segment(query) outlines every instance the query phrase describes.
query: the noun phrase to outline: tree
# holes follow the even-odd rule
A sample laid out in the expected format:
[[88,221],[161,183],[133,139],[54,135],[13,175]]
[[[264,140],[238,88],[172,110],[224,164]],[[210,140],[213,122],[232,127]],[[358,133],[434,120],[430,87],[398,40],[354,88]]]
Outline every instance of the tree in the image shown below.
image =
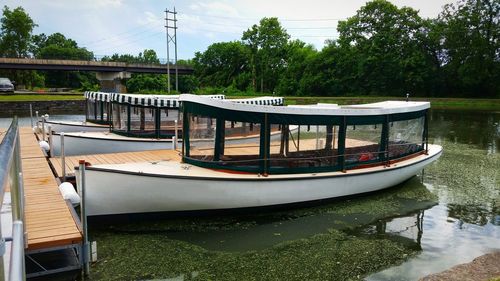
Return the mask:
[[340,48],[348,49],[355,48],[356,52],[346,52],[356,55],[357,66],[358,86],[361,94],[378,94],[403,95],[407,92],[414,94],[420,93],[427,94],[425,82],[435,74],[431,71],[432,59],[424,49],[422,45],[421,38],[425,37],[423,21],[415,10],[407,7],[399,8],[385,0],[374,0],[361,7],[354,16],[344,21],[340,21],[338,26],[339,36],[338,43]]
[[436,22],[440,37],[442,52],[440,59],[446,74],[446,78],[450,91],[471,96],[494,97],[500,96],[500,54],[500,2],[493,0],[461,0],[457,3],[445,5]]
[[235,41],[233,42],[229,42],[215,43],[209,46],[204,53],[196,52],[193,61],[193,65],[195,73],[199,80],[202,86],[219,87],[229,87],[231,85],[240,90],[246,90],[249,84],[248,76],[246,74],[249,69],[249,59],[250,55],[248,49],[240,42]]
[[242,39],[244,44],[250,49],[251,55],[252,78],[254,90],[256,90],[256,79],[260,76],[260,91],[264,93],[264,90],[273,91],[278,82],[280,73],[284,67],[284,58],[286,54],[285,48],[290,37],[280,23],[277,18],[262,18],[258,25],[254,25],[249,29],[243,33]]
[[284,60],[284,68],[277,85],[274,91],[279,95],[292,96],[304,94],[300,86],[302,80],[308,65],[312,63],[312,59],[317,55],[317,52],[312,45],[308,45],[300,40],[295,40],[288,43],[285,48],[286,50],[286,54]]
[[33,28],[37,26],[22,7],[18,7],[11,11],[8,6],[4,6],[3,11],[3,15],[0,21],[1,25],[0,34],[0,54],[4,57],[13,57],[18,58],[27,57],[29,53]]

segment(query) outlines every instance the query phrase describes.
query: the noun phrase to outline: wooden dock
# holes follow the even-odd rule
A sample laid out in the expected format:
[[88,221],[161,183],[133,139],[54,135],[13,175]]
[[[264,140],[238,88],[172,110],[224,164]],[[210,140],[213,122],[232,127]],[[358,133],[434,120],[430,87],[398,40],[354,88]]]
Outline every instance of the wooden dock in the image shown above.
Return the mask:
[[81,243],[82,239],[82,235],[70,209],[66,202],[59,191],[58,184],[46,158],[39,146],[38,141],[31,128],[20,128],[20,135],[21,153],[25,199],[25,216],[28,245],[28,251],[33,250],[58,247]]
[[[152,151],[129,152],[118,153],[98,154],[89,155],[67,156],[65,158],[66,174],[72,176],[74,172],[74,167],[78,166],[79,160],[84,160],[92,165],[105,164],[120,164],[127,163],[150,162],[173,160],[180,161],[181,159],[180,152],[173,150],[150,150]],[[60,157],[56,157],[54,158],[50,158],[50,162],[59,177],[62,177],[62,166]]]

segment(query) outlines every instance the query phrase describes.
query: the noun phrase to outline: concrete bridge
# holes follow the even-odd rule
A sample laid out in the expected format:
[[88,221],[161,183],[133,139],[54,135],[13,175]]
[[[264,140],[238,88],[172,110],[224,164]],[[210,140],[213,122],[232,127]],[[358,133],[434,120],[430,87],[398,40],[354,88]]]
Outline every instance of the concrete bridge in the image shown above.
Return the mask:
[[[94,61],[67,60],[53,59],[37,59],[15,58],[0,58],[0,69],[27,70],[50,70],[73,71],[87,71],[96,72],[97,79],[100,81],[102,90],[109,91],[123,92],[123,86],[120,84],[122,79],[130,78],[131,73],[167,74],[167,64],[147,64],[116,62]],[[177,67],[179,75],[187,75],[193,73],[193,69],[189,66],[179,65]],[[170,73],[175,74],[175,65],[170,65]]]

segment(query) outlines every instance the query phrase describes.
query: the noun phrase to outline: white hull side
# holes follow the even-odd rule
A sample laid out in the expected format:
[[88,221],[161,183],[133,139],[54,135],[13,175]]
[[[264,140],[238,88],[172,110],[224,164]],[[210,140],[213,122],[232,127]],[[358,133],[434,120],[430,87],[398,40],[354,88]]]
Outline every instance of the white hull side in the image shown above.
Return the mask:
[[[61,121],[46,121],[46,127],[51,126],[51,130],[57,133],[63,132],[67,133],[72,132],[106,132],[110,130],[108,126],[100,126],[96,124],[86,123],[81,122]],[[41,121],[39,124],[41,125]]]
[[[166,140],[147,139],[141,140],[126,140],[120,139],[120,140],[109,138],[109,139],[78,136],[72,136],[65,133],[64,142],[65,156],[80,155],[99,154],[106,153],[129,152],[151,150],[172,149],[172,142],[170,139]],[[60,135],[56,134],[52,137],[53,142],[51,156],[60,156],[61,144]]]
[[322,174],[304,174],[299,179],[297,176],[273,178],[256,177],[252,180],[240,180],[236,174],[233,178],[204,178],[188,177],[151,176],[136,174],[119,173],[112,170],[105,171],[92,169],[86,171],[86,207],[89,216],[134,213],[222,209],[269,206],[310,201],[344,196],[375,191],[396,185],[410,178],[418,173],[426,166],[438,158],[441,154],[441,147],[435,148],[433,152],[418,162],[405,165],[393,165],[388,168],[380,168],[377,172],[363,173],[362,169],[345,173],[332,173],[327,177],[322,177]]

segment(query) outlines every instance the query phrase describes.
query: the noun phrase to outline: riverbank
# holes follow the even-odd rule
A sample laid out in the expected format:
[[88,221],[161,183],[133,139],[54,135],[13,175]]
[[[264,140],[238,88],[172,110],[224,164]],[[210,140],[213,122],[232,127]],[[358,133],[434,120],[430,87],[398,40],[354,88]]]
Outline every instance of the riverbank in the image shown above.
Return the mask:
[[458,265],[440,273],[429,275],[419,280],[420,281],[440,281],[459,280],[482,281],[493,281],[500,280],[500,251],[489,253],[474,259],[472,262]]

